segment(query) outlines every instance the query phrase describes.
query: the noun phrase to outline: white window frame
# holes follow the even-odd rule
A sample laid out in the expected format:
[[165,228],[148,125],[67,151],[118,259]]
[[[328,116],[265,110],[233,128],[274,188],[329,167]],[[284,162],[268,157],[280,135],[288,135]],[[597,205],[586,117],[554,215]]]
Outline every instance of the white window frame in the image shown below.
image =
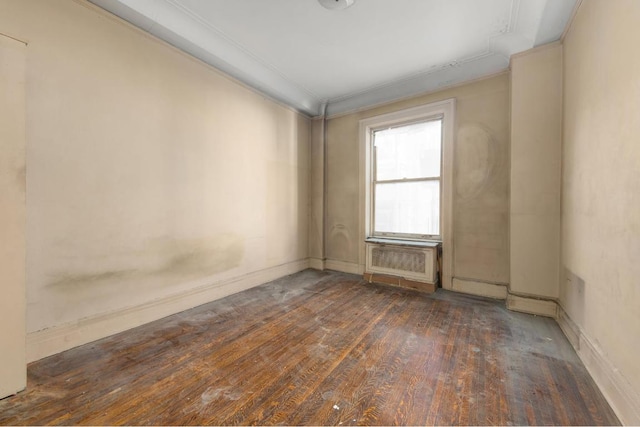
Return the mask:
[[[362,266],[365,262],[365,240],[370,237],[374,237],[373,230],[373,212],[372,159],[373,131],[388,127],[393,127],[408,123],[420,121],[426,121],[437,116],[442,116],[442,138],[440,239],[443,251],[442,274],[442,283],[444,288],[451,288],[453,273],[453,242],[452,229],[453,207],[453,166],[454,144],[455,114],[455,98],[441,101],[376,116],[360,120],[359,127],[360,198],[359,203],[361,224],[360,229],[360,244],[359,261]],[[387,237],[408,242],[419,240],[405,237]]]
[[[371,144],[369,161],[372,166],[370,177],[370,192],[371,196],[369,201],[370,205],[369,209],[371,217],[370,222],[371,229],[368,235],[372,237],[387,238],[402,240],[431,241],[441,241],[442,227],[440,226],[439,234],[435,235],[429,235],[389,232],[377,232],[375,229],[375,219],[376,213],[375,209],[376,185],[379,182],[376,177],[377,172],[374,167],[377,166],[375,152],[374,148],[375,144],[375,132],[391,128],[395,128],[433,121],[441,121],[444,127],[444,118],[442,114],[439,114],[417,120],[411,120],[397,123],[391,126],[387,126],[373,127],[369,129],[370,134],[369,143]],[[436,178],[418,178],[406,179],[384,180],[379,183],[392,182],[418,182],[432,180],[438,180],[440,189],[440,204],[439,221],[442,217],[442,201],[443,197],[442,190],[442,177],[443,169],[442,160],[443,144],[441,139],[440,156],[440,175]],[[442,138],[443,131],[440,133]]]

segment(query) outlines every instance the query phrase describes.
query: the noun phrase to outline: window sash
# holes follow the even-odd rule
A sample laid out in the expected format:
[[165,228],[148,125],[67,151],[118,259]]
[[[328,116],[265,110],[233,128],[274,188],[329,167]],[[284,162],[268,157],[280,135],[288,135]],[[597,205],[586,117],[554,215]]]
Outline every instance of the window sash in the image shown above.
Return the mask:
[[[372,172],[371,179],[378,182],[403,179],[401,176],[397,176],[383,179],[378,179],[379,174],[378,167],[378,148],[383,148],[377,146],[377,134],[381,132],[404,128],[422,124],[427,125],[438,121],[440,125],[440,130],[438,150],[439,151],[438,166],[438,174],[417,174],[409,172],[410,179],[425,178],[440,178],[442,174],[443,137],[444,115],[437,115],[431,117],[397,123],[391,126],[387,126],[371,129],[371,135],[370,139],[372,147],[371,151],[373,156],[372,163],[373,167]],[[395,158],[402,161],[408,159],[401,155]],[[385,138],[394,138],[393,134]],[[415,168],[416,164],[412,164],[408,166],[412,166]],[[426,172],[430,172],[428,165]],[[388,171],[383,175],[389,175]]]
[[[441,121],[444,127],[442,114],[434,117],[395,124],[394,125],[376,129],[371,129],[371,153],[372,157],[371,192],[371,224],[372,222],[371,232],[373,237],[378,237],[399,238],[411,240],[440,240],[442,236],[442,226],[441,222],[442,214],[442,171],[443,149],[443,131],[441,127],[440,136],[440,175],[436,176],[428,176],[408,178],[377,180],[377,151],[375,143],[376,132],[381,130],[397,128],[408,126],[412,124],[423,123],[434,121]],[[407,183],[417,183],[427,181],[439,181],[438,222],[438,234],[419,234],[398,232],[378,231],[376,228],[376,197],[378,184]]]
[[[438,181],[437,190],[438,195],[437,202],[438,213],[435,217],[437,224],[438,234],[420,233],[382,231],[377,228],[378,222],[375,215],[382,215],[382,213],[377,211],[376,207],[378,207],[376,201],[379,192],[377,184],[391,184],[388,182],[383,182],[373,183],[372,192],[372,236],[377,237],[400,238],[410,240],[440,240],[441,234],[442,190],[442,181],[439,179],[430,179],[400,180],[390,183],[399,185],[423,182],[431,182]],[[424,217],[425,221],[429,216],[428,210],[423,211],[419,210],[425,215]],[[430,191],[427,186],[425,190]],[[395,219],[393,214],[391,220]]]

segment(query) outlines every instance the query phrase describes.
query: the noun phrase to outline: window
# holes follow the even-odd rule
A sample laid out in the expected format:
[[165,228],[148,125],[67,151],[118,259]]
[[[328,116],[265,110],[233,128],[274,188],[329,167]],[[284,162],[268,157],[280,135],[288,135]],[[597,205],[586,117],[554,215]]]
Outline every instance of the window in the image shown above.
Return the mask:
[[370,238],[404,240],[406,244],[420,245],[423,240],[437,240],[442,242],[442,279],[443,287],[450,289],[452,285],[453,269],[453,234],[452,230],[453,204],[453,170],[455,98],[362,119],[359,123],[359,149],[360,185],[359,199],[360,229],[359,263],[364,266],[366,262],[366,240]]
[[363,218],[361,232],[364,248],[364,239],[372,237],[411,240],[438,240],[443,242],[443,252],[451,249],[452,184],[453,170],[453,140],[455,100],[449,99],[433,103],[368,118],[360,120],[360,151],[361,185],[360,212]]
[[408,123],[381,129],[372,129],[371,144],[372,166],[373,236],[416,239],[440,239],[441,193],[442,131],[442,114],[418,122]]

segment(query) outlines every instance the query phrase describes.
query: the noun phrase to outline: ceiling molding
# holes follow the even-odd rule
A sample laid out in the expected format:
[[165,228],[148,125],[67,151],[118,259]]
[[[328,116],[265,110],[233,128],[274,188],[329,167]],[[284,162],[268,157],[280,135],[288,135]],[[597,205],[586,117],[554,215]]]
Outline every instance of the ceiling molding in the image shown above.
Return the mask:
[[[328,116],[342,115],[347,112],[360,110],[367,106],[371,106],[406,98],[412,94],[433,92],[439,89],[478,79],[508,70],[511,56],[557,40],[559,39],[571,16],[576,0],[526,0],[524,6],[520,0],[512,0],[511,16],[508,26],[498,34],[489,38],[487,51],[465,60],[454,61],[439,68],[374,87],[349,95],[329,100],[327,111]],[[515,32],[519,29],[525,29],[521,32]]]
[[395,99],[387,100],[376,104],[372,104],[359,108],[324,116],[320,115],[312,117],[313,120],[328,119],[333,119],[347,115],[381,108],[395,103],[436,93],[453,89],[462,86],[479,82],[509,73],[509,69],[505,69],[492,74],[485,75],[471,80],[467,80],[449,85],[440,86],[434,90],[429,90],[416,93],[412,93],[407,96]]
[[321,104],[319,99],[241,49],[218,32],[187,13],[171,2],[163,0],[88,0],[93,3],[151,34],[230,75],[251,87],[308,115],[317,115]]
[[269,58],[260,57],[212,24],[203,16],[190,10],[178,0],[88,0],[183,51],[197,58],[270,97],[310,116],[326,115],[333,116],[408,97],[417,94],[436,91],[443,88],[492,75],[508,69],[510,56],[560,39],[574,11],[577,0],[511,0],[507,21],[504,17],[494,28],[495,33],[486,38],[485,49],[462,58],[451,59],[442,64],[430,66],[427,70],[407,73],[404,77],[378,82],[355,92],[326,97],[292,79],[282,70],[270,63]]
[[360,110],[366,107],[403,99],[418,94],[432,92],[464,82],[474,80],[498,73],[507,69],[509,64],[508,59],[500,54],[488,53],[472,60],[452,63],[433,71],[417,75],[347,97],[329,101],[327,109],[327,116],[341,115],[346,112]]

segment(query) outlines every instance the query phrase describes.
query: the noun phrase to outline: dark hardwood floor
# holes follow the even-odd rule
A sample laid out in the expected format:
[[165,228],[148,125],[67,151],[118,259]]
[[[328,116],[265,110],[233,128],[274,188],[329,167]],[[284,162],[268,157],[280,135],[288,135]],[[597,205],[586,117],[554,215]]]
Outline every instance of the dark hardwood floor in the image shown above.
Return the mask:
[[433,295],[368,283],[353,275],[309,270],[30,364],[27,391],[0,401],[0,424],[181,425],[354,425],[484,425],[535,424],[588,425],[619,424],[616,418],[554,320],[506,311],[503,303],[439,290]]

